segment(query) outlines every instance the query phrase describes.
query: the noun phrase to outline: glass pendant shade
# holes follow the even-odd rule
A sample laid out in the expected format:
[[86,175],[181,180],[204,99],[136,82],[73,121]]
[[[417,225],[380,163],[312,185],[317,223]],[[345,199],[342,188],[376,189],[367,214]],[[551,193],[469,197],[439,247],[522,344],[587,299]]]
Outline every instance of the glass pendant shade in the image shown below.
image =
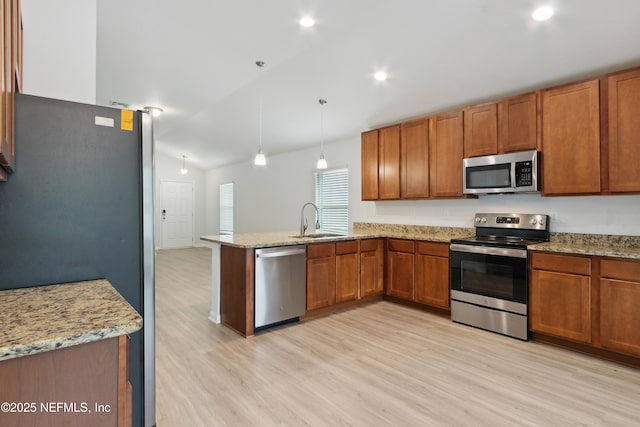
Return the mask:
[[328,165],[323,153],[321,153],[320,157],[317,163],[317,169],[327,169]]
[[184,154],[182,157],[182,169],[181,167],[180,171],[182,175],[186,175],[188,173],[188,169],[186,167],[185,161],[186,157]]
[[266,164],[266,158],[262,151],[260,150],[256,155],[254,161],[254,165],[261,166],[265,166]]

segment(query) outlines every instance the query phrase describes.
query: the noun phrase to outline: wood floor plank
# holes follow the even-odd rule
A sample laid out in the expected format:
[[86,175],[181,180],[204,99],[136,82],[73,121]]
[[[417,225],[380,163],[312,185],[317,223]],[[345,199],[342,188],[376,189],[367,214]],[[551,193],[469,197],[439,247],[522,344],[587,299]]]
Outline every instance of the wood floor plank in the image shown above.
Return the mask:
[[157,426],[408,426],[636,426],[640,417],[640,371],[541,343],[524,342],[454,323],[443,317],[384,301],[292,325],[265,331],[247,340],[208,319],[211,287],[210,250],[205,248],[158,251],[156,260],[157,346]]

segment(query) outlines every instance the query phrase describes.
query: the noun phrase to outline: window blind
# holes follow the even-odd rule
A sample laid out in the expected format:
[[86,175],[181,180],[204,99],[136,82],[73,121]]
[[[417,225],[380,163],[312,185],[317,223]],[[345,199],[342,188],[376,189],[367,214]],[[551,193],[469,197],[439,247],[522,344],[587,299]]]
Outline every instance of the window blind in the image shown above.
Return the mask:
[[233,234],[233,182],[220,184],[220,201],[219,205],[220,211],[220,217],[219,234],[223,235],[226,234]]
[[346,234],[348,231],[348,212],[349,198],[348,191],[349,187],[348,174],[348,169],[344,168],[320,172],[315,173],[316,187],[316,204],[319,209],[319,220],[321,228],[320,232],[328,232]]

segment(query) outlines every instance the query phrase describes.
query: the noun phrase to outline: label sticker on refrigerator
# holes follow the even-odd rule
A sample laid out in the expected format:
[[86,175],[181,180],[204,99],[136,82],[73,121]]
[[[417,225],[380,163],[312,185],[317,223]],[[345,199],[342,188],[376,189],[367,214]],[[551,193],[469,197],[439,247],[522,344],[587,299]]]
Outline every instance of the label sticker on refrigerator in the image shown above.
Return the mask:
[[132,131],[133,129],[133,111],[131,110],[121,110],[121,129],[124,130]]
[[114,127],[114,119],[106,117],[96,116],[95,117],[95,125],[103,126],[108,127]]

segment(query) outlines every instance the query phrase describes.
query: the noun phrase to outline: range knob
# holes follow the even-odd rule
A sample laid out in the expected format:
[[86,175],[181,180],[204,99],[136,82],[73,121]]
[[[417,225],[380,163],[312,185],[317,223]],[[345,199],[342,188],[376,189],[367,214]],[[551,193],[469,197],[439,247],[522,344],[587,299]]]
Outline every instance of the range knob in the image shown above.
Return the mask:
[[531,220],[531,224],[535,226],[537,224],[537,220],[538,219],[534,218],[532,219]]
[[481,220],[480,217],[476,217],[475,220],[476,223],[480,223]]
[[539,225],[542,226],[546,225],[545,224],[545,220],[544,219],[540,219],[539,221]]
[[481,223],[483,223],[483,224],[487,222],[487,221],[486,217],[482,217],[481,219]]

